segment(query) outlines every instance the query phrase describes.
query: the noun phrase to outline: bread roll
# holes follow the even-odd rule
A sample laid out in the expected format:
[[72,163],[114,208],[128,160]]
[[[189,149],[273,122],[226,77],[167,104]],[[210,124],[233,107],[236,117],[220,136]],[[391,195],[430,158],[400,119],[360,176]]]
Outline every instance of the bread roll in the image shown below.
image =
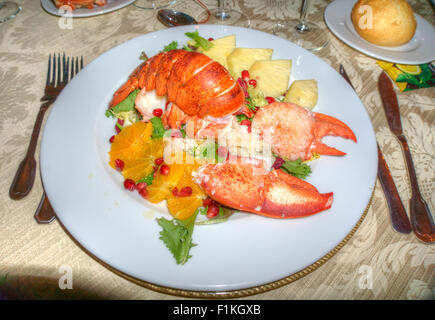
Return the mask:
[[367,41],[380,46],[399,46],[404,44],[411,40],[415,33],[416,27],[416,22],[411,6],[404,0],[359,0],[354,6],[351,14],[352,22],[358,34]]

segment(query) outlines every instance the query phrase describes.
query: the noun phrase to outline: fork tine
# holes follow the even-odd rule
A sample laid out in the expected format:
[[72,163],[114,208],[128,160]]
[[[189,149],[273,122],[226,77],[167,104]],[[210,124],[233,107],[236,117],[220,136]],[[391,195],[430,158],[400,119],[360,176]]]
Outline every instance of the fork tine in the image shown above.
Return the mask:
[[53,85],[55,84],[56,74],[56,55],[54,52],[53,56],[52,63],[53,70],[52,71],[51,84]]
[[66,84],[66,60],[65,53],[64,51],[62,58],[62,67],[63,65],[62,72],[62,83],[65,84]]
[[64,51],[63,58],[63,84],[67,84],[68,82],[68,69],[65,53]]
[[77,56],[76,59],[76,63],[75,68],[76,66],[75,75],[79,72],[79,60]]
[[66,82],[64,83],[68,83],[70,79],[70,57],[67,57],[66,62],[66,69],[65,67],[66,75]]
[[70,79],[72,79],[74,77],[75,73],[75,61],[74,57],[71,57],[71,65],[70,69],[71,67]]
[[84,64],[84,60],[83,56],[81,56],[80,69],[80,70],[83,69]]
[[62,72],[61,67],[62,67],[61,62],[61,55],[59,52],[57,62],[57,72],[56,85],[59,85],[61,82],[61,70]]
[[48,70],[47,74],[46,85],[48,85],[50,81],[51,65],[51,54],[49,54],[48,65]]

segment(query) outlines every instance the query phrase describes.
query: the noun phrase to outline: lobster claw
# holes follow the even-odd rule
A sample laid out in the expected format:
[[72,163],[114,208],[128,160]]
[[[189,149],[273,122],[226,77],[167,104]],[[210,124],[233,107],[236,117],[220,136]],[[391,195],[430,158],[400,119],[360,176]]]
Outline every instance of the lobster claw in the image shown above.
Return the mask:
[[339,156],[346,153],[321,143],[322,138],[329,135],[342,137],[357,142],[357,138],[351,129],[343,122],[333,117],[319,113],[315,113],[292,103],[276,102],[260,108],[253,119],[251,127],[253,131],[259,134],[272,145],[272,151],[280,156],[291,160],[295,160],[299,159],[306,160],[310,159],[314,153],[322,155],[332,155]]
[[321,140],[324,136],[338,136],[357,142],[357,138],[351,129],[343,122],[333,117],[329,116],[325,114],[315,112],[314,115],[315,122],[314,125],[314,132],[315,138],[313,142],[312,148],[312,152],[323,155],[334,155],[339,156],[347,154],[341,151],[322,143]]
[[196,172],[195,180],[213,200],[232,208],[274,218],[294,218],[308,216],[330,208],[333,200],[333,193],[322,194],[312,185],[295,177],[289,175],[279,169],[267,173],[261,162],[255,163],[239,163],[207,164],[200,167]]

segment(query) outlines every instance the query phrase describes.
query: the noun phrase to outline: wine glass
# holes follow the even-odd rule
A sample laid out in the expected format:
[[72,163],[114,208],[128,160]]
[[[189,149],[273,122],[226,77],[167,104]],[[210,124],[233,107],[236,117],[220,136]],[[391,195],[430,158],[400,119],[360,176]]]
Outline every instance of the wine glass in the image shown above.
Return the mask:
[[311,22],[308,22],[306,18],[310,1],[308,0],[303,0],[301,10],[300,19],[292,19],[276,23],[273,28],[273,33],[278,36],[285,38],[306,49],[312,51],[317,51],[325,47],[329,41],[329,34],[323,30],[317,25]]
[[175,4],[176,0],[138,0],[133,3],[134,7],[135,6],[142,9],[159,9],[167,7],[167,6]]
[[250,27],[250,20],[248,16],[242,12],[228,7],[225,3],[225,0],[218,0],[218,7],[213,9],[202,12],[198,18],[198,21],[204,21],[209,24],[232,25],[236,25],[244,27]]
[[16,15],[21,11],[21,7],[16,4],[15,2],[7,1],[0,0],[0,23],[15,18]]

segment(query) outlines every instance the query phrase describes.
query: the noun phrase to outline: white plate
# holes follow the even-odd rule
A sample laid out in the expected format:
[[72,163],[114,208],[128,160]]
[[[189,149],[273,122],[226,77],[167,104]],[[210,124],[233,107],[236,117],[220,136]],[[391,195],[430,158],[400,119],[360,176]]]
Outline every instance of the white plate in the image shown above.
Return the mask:
[[[107,4],[103,6],[99,6],[95,5],[93,9],[81,8],[77,9],[72,12],[72,17],[89,17],[103,14],[118,10],[132,3],[137,0],[107,0]],[[44,9],[48,12],[52,14],[57,16],[61,16],[65,14],[65,12],[61,12],[54,4],[52,0],[41,0],[41,4]]]
[[385,47],[372,44],[359,36],[354,27],[351,20],[351,11],[357,0],[337,0],[328,5],[324,14],[326,23],[330,30],[342,41],[353,48],[367,55],[377,59],[402,64],[416,65],[426,63],[435,60],[435,28],[423,18],[416,13],[415,16],[417,23],[417,27],[415,35],[407,44],[396,47]]
[[[356,94],[337,72],[314,55],[288,41],[266,33],[244,28],[210,25],[171,28],[143,35],[111,49],[87,65],[64,89],[56,101],[47,121],[42,140],[40,164],[45,189],[58,218],[71,235],[90,253],[125,275],[160,286],[197,291],[225,291],[254,287],[284,278],[305,268],[323,257],[346,237],[361,217],[367,206],[375,184],[377,169],[377,153],[375,136],[368,114]],[[328,137],[324,141],[348,153],[345,157],[321,157],[309,179],[321,192],[334,192],[334,202],[331,209],[309,217],[289,220],[273,219],[251,214],[237,213],[227,223],[195,227],[193,242],[199,245],[191,249],[192,258],[183,266],[178,265],[159,237],[160,227],[154,218],[162,216],[171,217],[163,207],[153,206],[136,194],[124,190],[122,176],[108,165],[109,138],[114,134],[114,120],[106,118],[104,114],[112,95],[139,63],[138,57],[144,49],[149,57],[157,53],[167,44],[176,39],[181,44],[187,42],[184,32],[190,32],[197,28],[202,36],[216,38],[231,34],[237,34],[237,45],[241,47],[266,47],[275,49],[273,59],[293,59],[292,79],[317,79],[319,86],[319,103],[315,110],[340,118],[352,128],[358,139],[357,144],[345,139]]]

